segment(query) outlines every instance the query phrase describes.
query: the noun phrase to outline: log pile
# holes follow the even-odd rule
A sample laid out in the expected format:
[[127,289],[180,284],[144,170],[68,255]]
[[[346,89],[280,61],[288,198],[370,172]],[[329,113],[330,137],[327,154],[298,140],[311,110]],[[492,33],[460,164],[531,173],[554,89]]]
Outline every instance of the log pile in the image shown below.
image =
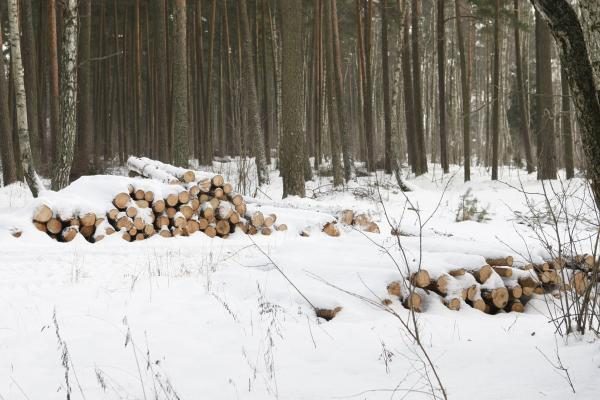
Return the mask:
[[368,214],[362,213],[355,213],[353,210],[347,209],[341,212],[338,219],[341,223],[345,225],[352,226],[356,229],[371,233],[380,233],[379,227],[372,219]]
[[98,242],[108,235],[118,233],[125,241],[139,241],[157,235],[167,238],[181,236],[189,236],[200,231],[212,238],[217,236],[225,239],[237,229],[249,235],[260,233],[268,236],[274,231],[288,230],[286,224],[277,224],[277,216],[273,214],[264,215],[260,210],[249,214],[243,197],[233,191],[233,186],[225,181],[221,175],[209,175],[188,170],[150,160],[131,157],[128,161],[129,168],[141,176],[171,185],[167,194],[159,197],[145,186],[130,184],[127,192],[117,193],[112,200],[112,207],[105,214],[81,213],[77,215],[61,216],[58,211],[45,204],[40,205],[34,212],[33,222],[37,229],[46,233],[54,239],[63,242],[70,242],[79,234],[92,243]]
[[[393,298],[398,298],[404,307],[419,312],[423,311],[425,296],[436,296],[449,310],[459,310],[463,303],[488,314],[495,314],[503,310],[507,312],[523,312],[525,304],[535,295],[549,295],[560,296],[561,291],[572,290],[580,295],[588,288],[592,278],[594,258],[588,255],[574,257],[570,261],[558,260],[548,261],[542,264],[530,264],[514,268],[512,257],[486,259],[487,264],[475,269],[458,268],[439,275],[434,279],[425,268],[416,271],[404,280],[391,282],[387,287],[388,294]],[[391,299],[384,299],[384,305],[392,305]],[[564,282],[564,277],[568,277],[568,282]]]

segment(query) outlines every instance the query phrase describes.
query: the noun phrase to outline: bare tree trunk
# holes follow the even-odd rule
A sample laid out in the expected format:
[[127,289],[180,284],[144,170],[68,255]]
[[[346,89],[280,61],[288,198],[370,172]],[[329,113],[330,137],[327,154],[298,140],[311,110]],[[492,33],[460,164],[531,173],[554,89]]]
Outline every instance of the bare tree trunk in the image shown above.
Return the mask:
[[61,109],[60,122],[61,130],[58,138],[52,178],[52,189],[56,191],[66,187],[69,183],[69,178],[74,155],[74,151],[77,128],[77,59],[78,49],[77,45],[78,27],[78,17],[77,0],[69,0],[65,3],[63,20],[64,25],[62,41],[61,62]]
[[328,103],[327,106],[327,112],[329,124],[329,132],[331,153],[332,157],[333,181],[334,188],[343,184],[343,170],[340,156],[341,152],[340,137],[340,131],[341,121],[339,121],[339,115],[340,99],[336,96],[334,62],[334,43],[332,24],[333,20],[332,15],[332,7],[330,1],[326,1],[325,5],[326,13],[325,17],[327,49],[326,54],[326,72],[327,94]]
[[471,143],[471,97],[470,78],[466,58],[466,48],[460,8],[460,0],[455,0],[456,29],[458,42],[460,63],[461,79],[462,120],[463,128],[463,142],[464,164],[464,181],[470,181],[471,151],[470,147]]
[[412,171],[416,173],[419,163],[417,154],[415,117],[413,95],[413,83],[410,59],[411,59],[410,42],[409,17],[409,13],[406,11],[403,28],[402,61],[402,66],[404,89],[404,102],[406,126],[406,134],[408,153],[408,158]]
[[27,101],[28,121],[31,147],[34,163],[39,169],[41,157],[40,123],[38,107],[39,101],[39,97],[37,71],[37,60],[35,39],[33,25],[33,21],[32,0],[22,0],[21,3],[22,8],[21,12],[22,16],[22,40],[23,62],[25,73],[25,84],[27,95]]
[[79,62],[79,81],[78,86],[79,90],[78,115],[78,134],[76,147],[77,149],[71,173],[72,180],[84,175],[94,173],[94,148],[93,144],[94,130],[92,103],[93,88],[92,83],[91,39],[91,29],[92,15],[91,0],[80,0],[80,4],[81,10],[79,14],[81,23],[79,38],[80,39]]
[[27,116],[27,105],[24,81],[24,74],[21,56],[21,50],[18,11],[18,0],[9,0],[8,7],[8,14],[10,38],[11,61],[13,70],[14,88],[16,97],[17,125],[21,165],[25,178],[33,196],[37,197],[39,192],[44,189],[41,181],[37,175],[35,168],[31,150]]
[[53,159],[56,152],[57,140],[60,128],[60,104],[59,81],[58,58],[58,38],[57,29],[56,0],[48,0],[48,20],[49,50],[50,74],[50,114],[51,118],[50,129],[51,134],[50,158],[50,165],[52,165]]
[[373,16],[373,6],[374,0],[364,0],[365,4],[365,13],[366,15],[364,27],[365,71],[365,75],[364,108],[366,126],[365,135],[366,133],[367,167],[368,171],[375,171],[375,144],[376,126],[374,118],[373,102],[374,98],[373,93],[374,89],[373,68],[372,66],[373,60],[372,52],[373,38],[372,20]]
[[521,122],[520,127],[521,140],[523,141],[524,148],[528,173],[532,173],[535,169],[533,161],[530,136],[529,123],[529,115],[527,105],[527,94],[525,90],[521,50],[519,19],[519,0],[514,0],[514,16],[516,23],[514,25],[515,55],[517,81],[517,85],[520,119]]
[[554,130],[554,113],[551,60],[551,35],[547,24],[542,19],[538,12],[536,18],[536,76],[537,122],[536,126],[538,131],[538,179],[555,179],[557,174],[555,141]]
[[290,195],[305,196],[304,175],[304,140],[302,106],[303,102],[303,81],[302,77],[303,61],[302,45],[303,35],[303,23],[302,2],[280,0],[282,23],[282,57],[283,61],[282,70],[282,108],[283,126],[282,141],[280,149],[280,154],[283,176],[283,197]]
[[342,69],[341,42],[340,38],[337,5],[337,0],[332,0],[333,35],[335,58],[334,57],[335,69],[336,93],[338,100],[338,112],[340,124],[344,170],[344,179],[347,181],[351,179],[353,172],[354,165],[353,156],[353,146],[351,132],[349,124],[350,120],[345,114],[346,106],[345,108],[344,83]]
[[412,60],[413,94],[415,117],[415,132],[416,140],[415,144],[417,159],[417,165],[416,176],[421,175],[427,172],[428,168],[427,163],[427,154],[425,142],[425,134],[423,124],[423,112],[421,80],[421,62],[419,40],[420,42],[419,31],[419,0],[412,0],[412,20],[411,24],[412,28],[411,34],[412,44]]
[[173,104],[174,134],[174,162],[176,166],[185,167],[188,165],[189,148],[188,143],[188,95],[187,90],[188,86],[187,53],[187,39],[186,0],[175,0],[175,34],[174,53],[173,80],[173,89],[172,100]]
[[574,164],[573,141],[571,117],[571,101],[568,82],[567,78],[567,74],[564,68],[561,68],[562,109],[561,110],[561,124],[564,149],[564,158],[566,173],[566,178],[570,179],[574,177]]
[[244,62],[244,82],[248,112],[249,132],[252,143],[257,169],[258,180],[259,186],[269,181],[268,173],[268,167],[264,150],[264,137],[261,128],[256,81],[254,50],[253,48],[247,9],[246,0],[239,0],[241,26],[242,26]]
[[494,38],[493,73],[492,88],[492,172],[492,180],[498,180],[498,144],[500,132],[500,105],[499,101],[500,71],[500,24],[499,20],[500,12],[500,0],[495,0],[494,15],[494,30],[493,34]]
[[449,166],[447,150],[447,135],[446,112],[446,100],[445,67],[446,61],[445,42],[446,38],[445,33],[445,18],[444,14],[445,0],[438,0],[437,7],[437,45],[438,77],[438,100],[440,151],[440,159],[442,168],[445,173],[449,173]]
[[156,119],[157,123],[156,130],[158,137],[158,149],[157,153],[160,160],[166,162],[170,162],[169,149],[169,125],[167,107],[168,91],[167,76],[167,45],[166,8],[164,0],[155,0],[151,5],[153,8],[153,27],[154,39],[156,75],[156,90],[155,94],[156,108]]
[[[17,181],[17,175],[15,158],[14,145],[12,135],[12,127],[11,114],[9,106],[9,94],[8,83],[6,79],[5,63],[4,56],[0,60],[0,146],[2,163],[3,179],[3,184],[8,185]],[[1,9],[0,12],[0,49],[3,49],[3,34]]]

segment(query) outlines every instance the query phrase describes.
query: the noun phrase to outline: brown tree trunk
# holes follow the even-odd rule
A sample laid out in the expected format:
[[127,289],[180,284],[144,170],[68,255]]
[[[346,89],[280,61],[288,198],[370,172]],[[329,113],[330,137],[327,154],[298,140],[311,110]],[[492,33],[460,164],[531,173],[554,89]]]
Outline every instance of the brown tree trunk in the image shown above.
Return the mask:
[[367,171],[375,171],[375,141],[376,129],[374,117],[373,102],[373,92],[374,88],[373,77],[372,56],[373,34],[372,30],[373,8],[374,0],[364,0],[365,11],[364,36],[364,49],[365,67],[364,71],[365,75],[365,86],[363,103],[364,107],[365,129],[367,157]]
[[79,50],[79,56],[78,60],[79,68],[78,76],[79,80],[78,85],[79,89],[78,116],[78,131],[76,151],[73,166],[71,173],[71,179],[76,179],[81,176],[94,173],[94,128],[92,102],[93,89],[92,80],[91,39],[92,13],[91,0],[80,0],[80,15]]
[[413,96],[413,83],[410,59],[411,59],[409,13],[406,11],[403,27],[402,66],[404,89],[404,101],[406,128],[406,136],[408,152],[408,159],[412,170],[415,174],[419,164],[417,152],[415,116]]
[[154,0],[151,5],[153,9],[153,26],[155,55],[156,81],[156,90],[155,94],[156,108],[156,118],[157,124],[156,128],[158,137],[158,159],[165,162],[170,162],[169,147],[169,126],[167,105],[169,96],[167,81],[168,77],[167,72],[167,47],[166,6],[164,0]]
[[280,0],[282,23],[282,57],[283,61],[282,70],[282,113],[283,121],[282,144],[280,150],[280,154],[283,176],[283,196],[295,195],[305,197],[304,174],[304,140],[302,106],[303,102],[303,81],[302,77],[303,59],[302,47],[303,31],[302,2]]
[[175,0],[175,32],[174,55],[172,107],[174,124],[173,123],[174,135],[174,162],[176,166],[187,167],[189,154],[188,133],[188,95],[187,91],[188,87],[187,52],[187,37],[186,0]]
[[470,76],[467,65],[467,58],[465,41],[460,6],[460,0],[455,0],[455,6],[456,28],[459,52],[461,79],[462,120],[463,130],[464,175],[464,181],[470,181],[471,151],[470,147],[471,143],[471,134],[470,130],[471,126],[471,99]]
[[41,153],[41,148],[40,121],[38,108],[39,100],[39,96],[37,70],[37,59],[35,37],[33,25],[33,19],[32,0],[21,0],[22,32],[22,41],[23,63],[25,74],[25,84],[27,95],[27,106],[30,141],[34,164],[40,167]]
[[520,121],[520,133],[524,148],[528,173],[532,173],[535,169],[532,154],[529,124],[529,118],[527,96],[525,89],[521,50],[519,18],[519,4],[520,0],[514,0],[514,17],[516,22],[514,26],[515,56],[517,81],[517,85]]
[[[5,63],[4,56],[0,60],[0,147],[2,163],[3,179],[3,184],[8,185],[17,181],[17,175],[14,148],[12,133],[12,125],[11,114],[9,106],[9,94],[8,83],[6,79]],[[3,33],[2,24],[3,20],[1,10],[0,11],[0,49],[3,48]]]
[[59,134],[60,126],[59,120],[60,116],[59,78],[58,59],[58,43],[56,5],[56,0],[48,0],[48,32],[49,38],[48,49],[49,53],[50,89],[50,133],[51,137],[50,156],[50,165],[52,164],[56,150],[57,139]]
[[536,124],[538,139],[538,179],[542,180],[547,179],[555,179],[557,174],[555,141],[554,130],[554,113],[551,60],[551,36],[549,28],[538,13],[536,13],[536,76],[537,124]]
[[566,172],[566,178],[570,179],[574,177],[574,165],[573,142],[571,115],[571,100],[568,81],[566,72],[564,68],[561,68],[561,90],[562,92],[561,126],[564,150],[564,160]]
[[411,14],[412,18],[411,22],[412,32],[411,30],[412,48],[412,65],[413,95],[415,118],[415,134],[416,140],[415,144],[417,159],[417,165],[416,176],[421,175],[428,172],[426,147],[425,142],[425,134],[423,124],[423,108],[422,99],[421,76],[421,67],[419,27],[419,0],[412,0]]
[[493,40],[494,44],[493,63],[492,94],[492,180],[498,180],[498,156],[499,151],[498,146],[500,130],[500,101],[499,97],[500,75],[500,23],[499,19],[500,15],[500,0],[495,0],[494,13]]
[[340,129],[341,123],[339,120],[339,115],[340,99],[336,97],[335,82],[336,81],[334,67],[334,43],[332,24],[332,7],[330,1],[326,1],[325,7],[326,11],[325,15],[327,48],[326,55],[326,65],[327,97],[328,102],[327,107],[329,126],[330,145],[332,158],[333,180],[334,188],[343,184],[343,171],[340,156],[341,152],[340,139]]
[[349,121],[344,110],[348,109],[345,106],[344,84],[342,68],[341,43],[339,29],[337,5],[337,0],[332,0],[332,15],[334,50],[335,55],[334,59],[335,69],[336,96],[338,99],[338,112],[340,124],[344,170],[344,179],[347,181],[351,179],[354,167],[353,154],[353,145]]
[[445,53],[445,18],[444,14],[445,0],[438,0],[437,5],[437,50],[438,72],[438,102],[439,124],[440,150],[440,161],[444,173],[449,173],[449,166],[447,150],[446,101],[447,103],[446,95],[445,72],[446,70],[445,65],[447,61]]
[[245,101],[246,101],[248,113],[248,130],[252,143],[255,160],[257,168],[258,182],[261,185],[268,182],[268,167],[264,150],[264,137],[261,128],[256,81],[254,49],[253,48],[247,9],[246,0],[239,0],[239,4],[242,33],[243,38],[244,70]]

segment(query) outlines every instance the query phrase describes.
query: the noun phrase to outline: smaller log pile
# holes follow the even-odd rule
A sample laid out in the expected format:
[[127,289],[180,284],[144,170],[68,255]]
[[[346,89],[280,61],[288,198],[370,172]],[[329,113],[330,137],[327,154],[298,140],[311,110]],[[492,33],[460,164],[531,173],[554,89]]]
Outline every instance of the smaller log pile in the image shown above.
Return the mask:
[[34,211],[33,222],[37,229],[46,233],[54,239],[63,242],[71,242],[79,233],[90,243],[98,242],[108,235],[118,233],[125,241],[140,241],[156,235],[164,237],[190,236],[197,232],[202,232],[211,238],[216,237],[226,238],[237,229],[249,235],[257,234],[270,235],[274,230],[281,231],[287,230],[286,224],[276,224],[278,217],[274,214],[263,215],[261,211],[249,213],[243,197],[233,191],[233,186],[225,181],[221,175],[210,174],[210,178],[197,179],[207,174],[191,171],[150,160],[131,157],[128,162],[130,169],[136,173],[148,178],[172,185],[167,195],[160,198],[152,191],[130,184],[127,192],[116,193],[112,201],[113,207],[103,215],[88,213],[65,217],[44,203]]
[[[535,295],[552,295],[559,298],[563,291],[574,290],[578,295],[584,292],[592,281],[594,258],[588,255],[574,257],[568,261],[560,260],[547,261],[542,264],[530,264],[517,268],[513,266],[513,257],[491,258],[486,259],[487,264],[475,269],[457,268],[441,275],[434,279],[425,268],[413,273],[406,280],[390,282],[387,287],[388,294],[393,298],[398,298],[404,307],[422,313],[425,297],[435,296],[451,310],[458,311],[463,303],[488,314],[495,314],[503,310],[507,312],[523,312],[526,303]],[[392,304],[391,299],[384,299],[384,304],[388,305]]]
[[374,222],[368,214],[362,213],[357,214],[353,210],[347,209],[341,212],[338,219],[341,223],[345,225],[352,226],[363,231],[371,233],[380,233],[379,226]]

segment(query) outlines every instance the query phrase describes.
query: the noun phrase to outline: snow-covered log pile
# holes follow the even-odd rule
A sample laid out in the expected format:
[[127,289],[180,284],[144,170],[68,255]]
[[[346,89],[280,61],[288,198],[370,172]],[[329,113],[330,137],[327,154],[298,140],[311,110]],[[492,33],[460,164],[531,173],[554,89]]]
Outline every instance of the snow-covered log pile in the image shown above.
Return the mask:
[[[477,268],[456,268],[433,278],[426,268],[419,269],[404,280],[390,282],[387,287],[388,294],[393,298],[398,298],[405,307],[419,312],[424,311],[425,298],[431,296],[436,297],[451,310],[459,310],[462,303],[489,314],[495,314],[502,310],[509,312],[524,312],[524,306],[533,295],[551,295],[558,298],[565,292],[573,292],[579,295],[583,294],[593,280],[592,273],[595,259],[590,255],[578,255],[569,260],[553,260],[538,264],[528,264],[517,267],[513,266],[513,256],[486,259],[487,264]],[[384,304],[388,305],[392,304],[392,300],[384,298]]]
[[99,190],[94,181],[84,182],[77,185],[76,193],[88,192],[86,197],[93,197],[96,190],[104,198],[113,185],[109,200],[98,199],[94,202],[81,196],[69,196],[63,192],[53,193],[45,202],[43,196],[33,215],[33,222],[37,229],[62,242],[70,242],[79,234],[91,243],[101,241],[105,236],[117,233],[126,241],[143,240],[157,234],[164,237],[188,236],[200,231],[208,236],[226,238],[237,229],[245,233],[269,235],[275,230],[283,231],[288,229],[285,224],[277,224],[277,216],[273,214],[264,215],[259,211],[249,212],[243,197],[233,191],[233,186],[220,175],[187,170],[147,159],[131,157],[128,161],[129,168],[147,179],[135,179],[115,177],[105,177],[104,190]]

